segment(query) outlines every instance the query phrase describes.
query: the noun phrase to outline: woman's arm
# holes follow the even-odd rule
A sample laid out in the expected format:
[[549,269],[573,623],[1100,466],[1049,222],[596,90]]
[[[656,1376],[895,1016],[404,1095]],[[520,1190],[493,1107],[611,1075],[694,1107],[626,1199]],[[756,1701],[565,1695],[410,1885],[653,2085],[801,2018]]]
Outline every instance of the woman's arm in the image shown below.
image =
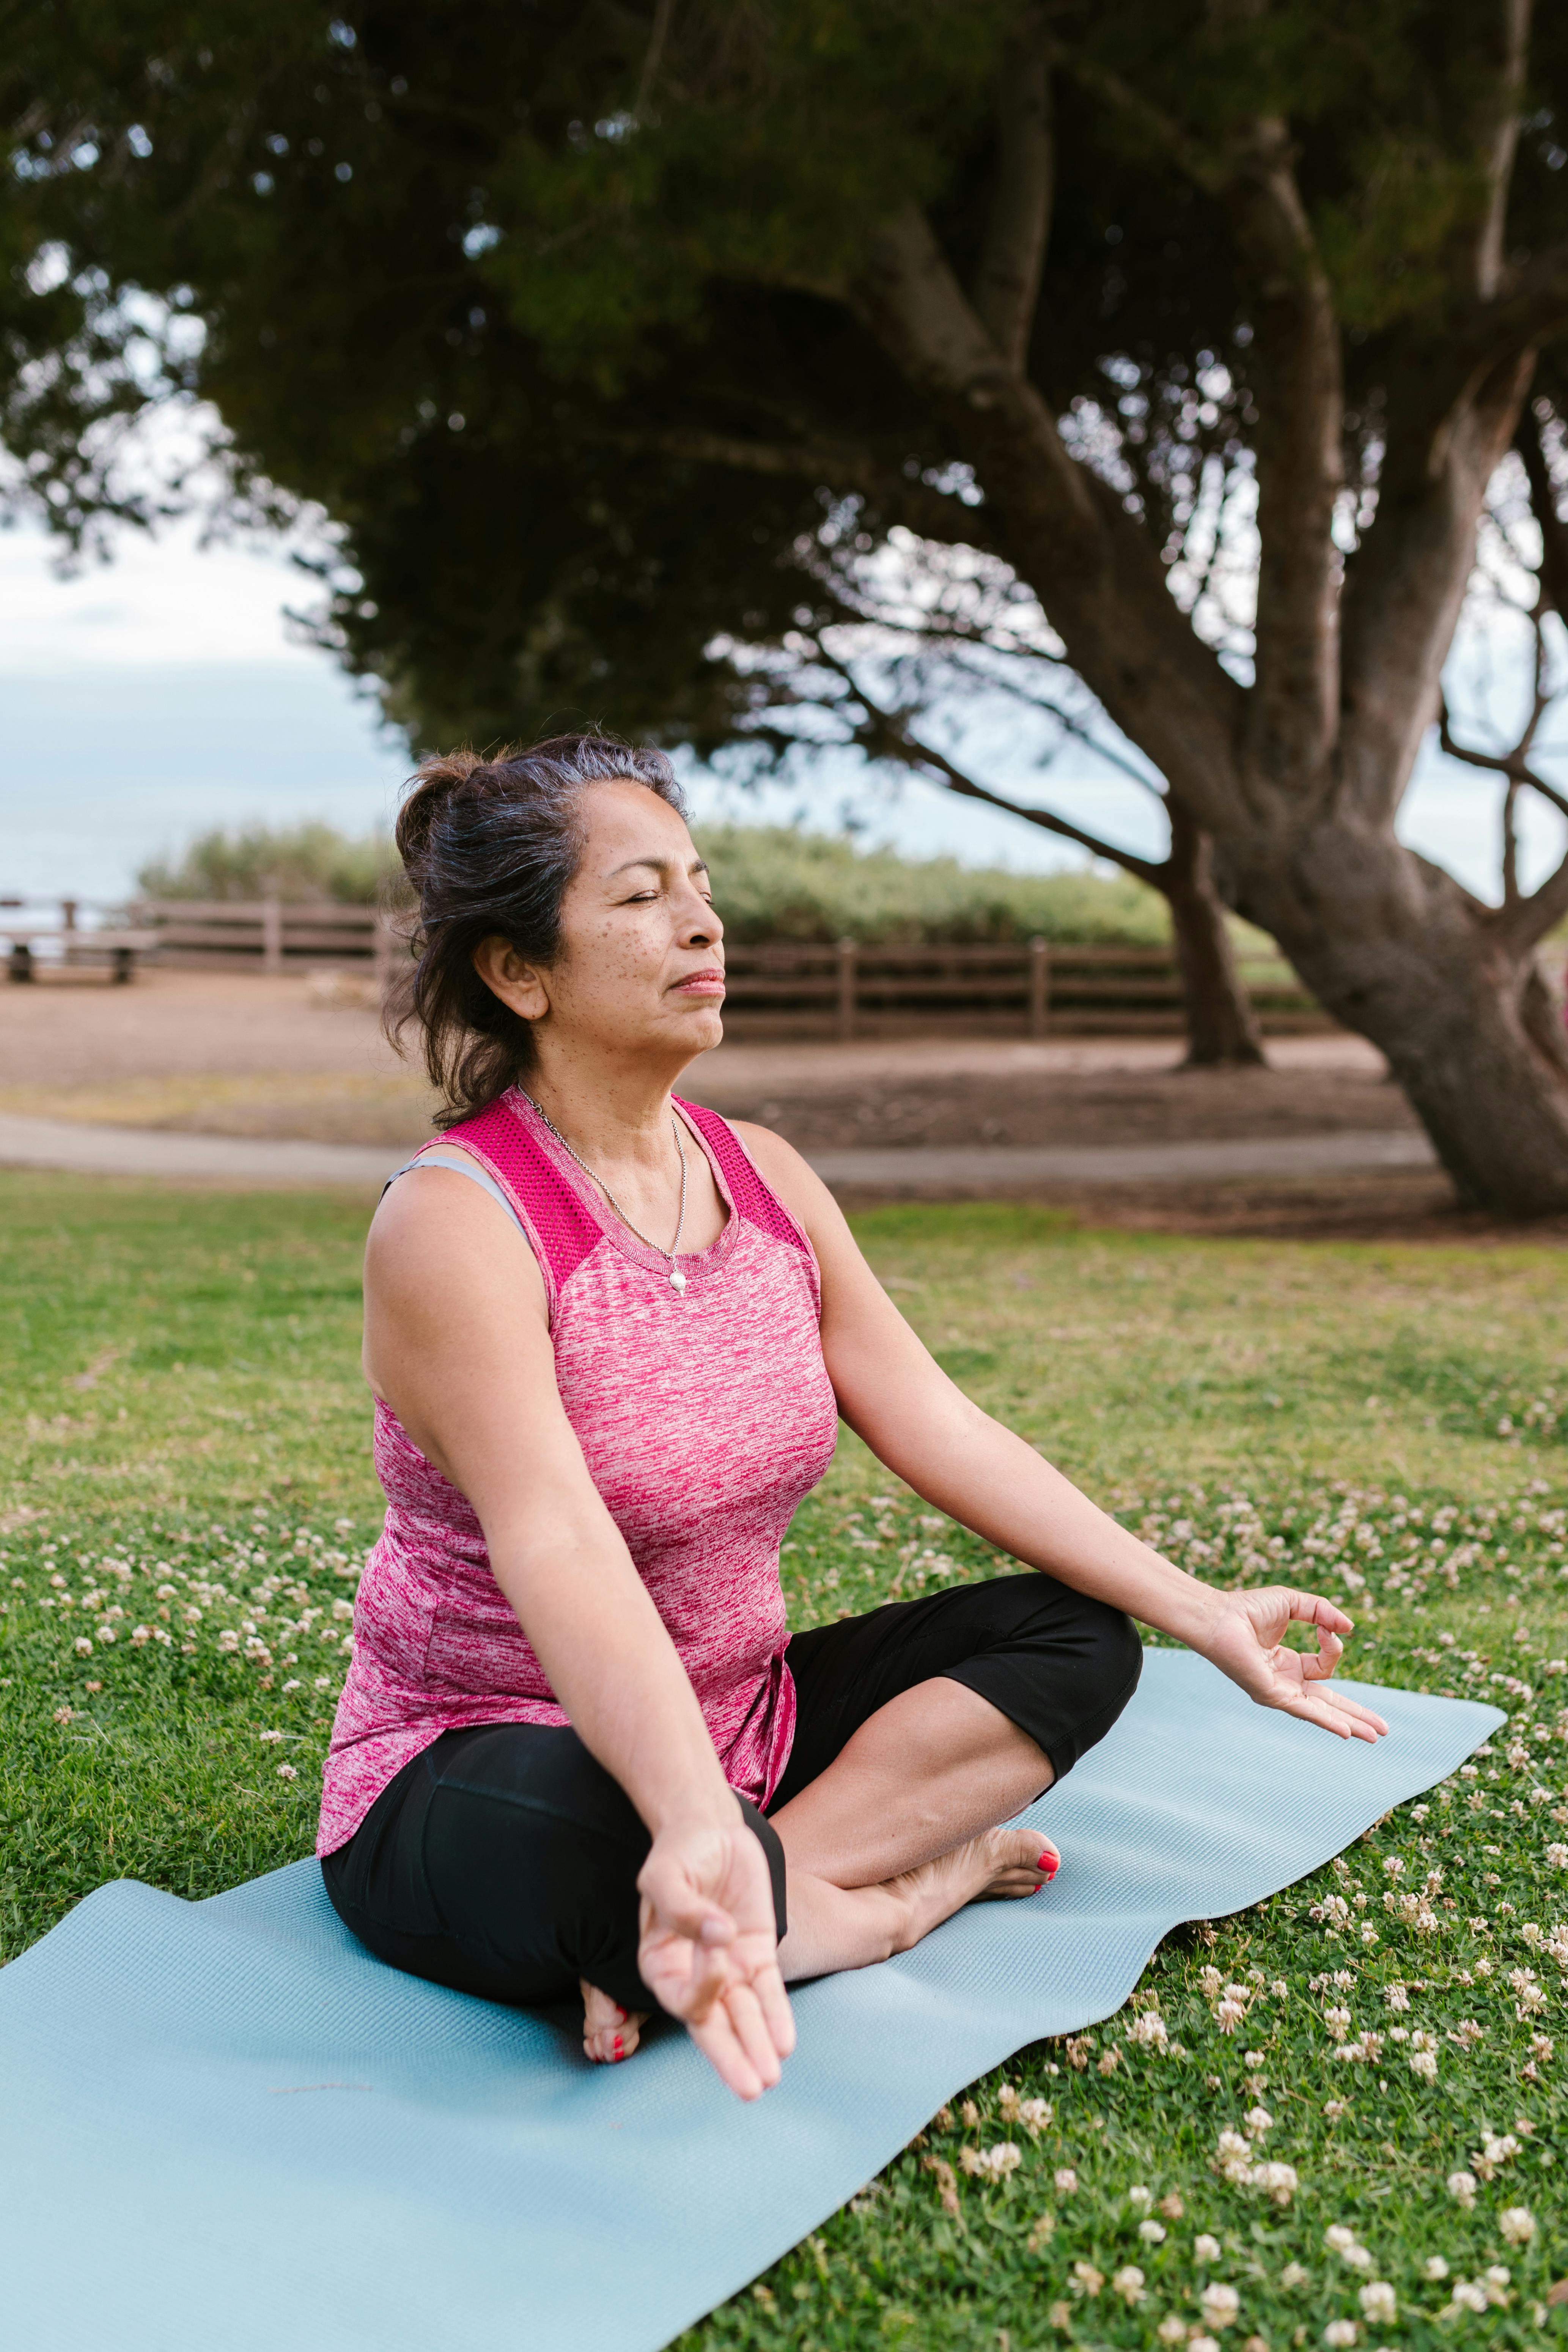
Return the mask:
[[[1325,1597],[1277,1587],[1240,1593],[1221,1592],[1184,1573],[1120,1526],[1020,1438],[975,1406],[942,1372],[872,1275],[830,1192],[795,1150],[769,1130],[748,1126],[742,1130],[760,1169],[811,1235],[823,1276],[823,1350],[842,1417],[887,1466],[931,1503],[1010,1555],[1179,1639],[1219,1666],[1260,1703],[1283,1707],[1343,1737],[1377,1738],[1386,1727],[1382,1719],[1341,1693],[1323,1690],[1353,1622]],[[1316,1657],[1278,1647],[1292,1621],[1318,1626],[1320,1648]]]
[[365,1372],[417,1447],[469,1499],[483,1529],[491,1568],[578,1736],[626,1791],[654,1839],[638,1885],[643,1896],[642,1968],[666,2007],[683,2019],[725,2082],[747,2098],[776,2080],[794,2032],[778,1967],[771,1887],[763,1850],[741,1817],[680,1659],[587,1469],[558,1394],[542,1273],[515,1224],[466,1177],[433,1167],[402,1178],[385,1196],[371,1229],[365,1270]]

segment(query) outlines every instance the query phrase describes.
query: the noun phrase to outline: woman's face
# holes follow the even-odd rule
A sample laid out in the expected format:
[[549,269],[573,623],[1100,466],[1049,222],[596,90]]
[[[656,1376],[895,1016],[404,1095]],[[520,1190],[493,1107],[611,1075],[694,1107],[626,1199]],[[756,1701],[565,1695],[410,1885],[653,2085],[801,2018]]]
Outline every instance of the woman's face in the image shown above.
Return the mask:
[[681,816],[654,793],[637,783],[610,782],[588,786],[579,805],[584,837],[579,866],[562,904],[562,951],[550,966],[529,964],[502,939],[487,940],[475,955],[476,969],[496,994],[534,1026],[537,1047],[546,1057],[629,1054],[668,1061],[677,1068],[721,1041],[724,984],[723,929],[708,896],[708,874]]

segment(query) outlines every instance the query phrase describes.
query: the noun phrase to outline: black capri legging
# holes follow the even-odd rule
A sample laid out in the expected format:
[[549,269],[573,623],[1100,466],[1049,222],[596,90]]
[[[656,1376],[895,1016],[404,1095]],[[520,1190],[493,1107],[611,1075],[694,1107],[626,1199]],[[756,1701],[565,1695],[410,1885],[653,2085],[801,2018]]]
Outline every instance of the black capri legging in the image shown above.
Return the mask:
[[[397,1773],[349,1843],[322,1861],[326,1891],[342,1921],[375,1956],[407,1973],[510,2004],[546,2003],[570,1995],[584,1978],[628,2009],[647,2009],[653,2000],[637,1974],[638,1903],[636,1883],[650,1838],[626,1795],[570,1728],[507,1724],[446,1732]],[[832,1763],[859,1727],[892,1697],[933,1676],[954,1679],[977,1692],[1037,1741],[1058,1780],[1110,1728],[1136,1689],[1142,1660],[1139,1636],[1127,1616],[1040,1573],[1027,1573],[894,1603],[794,1636],[787,1650],[799,1707],[792,1754],[769,1811],[782,1807]],[[786,1925],[784,1853],[773,1824],[740,1801],[768,1856],[780,1937]]]

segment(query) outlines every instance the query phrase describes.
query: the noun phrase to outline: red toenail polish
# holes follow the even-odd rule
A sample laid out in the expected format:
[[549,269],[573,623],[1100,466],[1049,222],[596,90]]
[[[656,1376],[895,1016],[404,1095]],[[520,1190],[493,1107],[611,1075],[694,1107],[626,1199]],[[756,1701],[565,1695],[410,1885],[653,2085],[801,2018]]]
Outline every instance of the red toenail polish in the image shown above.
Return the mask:
[[617,2033],[614,2042],[614,2057],[616,2062],[621,2061],[624,2056],[623,2037]]
[[1059,1864],[1059,1857],[1050,1853],[1042,1853],[1036,1866],[1045,1873],[1047,1882],[1055,1875]]

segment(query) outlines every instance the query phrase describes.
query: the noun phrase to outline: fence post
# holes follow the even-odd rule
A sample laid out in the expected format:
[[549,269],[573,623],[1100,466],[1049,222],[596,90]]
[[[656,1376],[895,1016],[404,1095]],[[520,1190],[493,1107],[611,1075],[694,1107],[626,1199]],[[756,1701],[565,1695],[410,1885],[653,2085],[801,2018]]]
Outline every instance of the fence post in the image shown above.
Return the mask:
[[262,968],[266,973],[280,973],[283,969],[283,911],[280,900],[275,897],[268,897],[263,900],[261,912],[262,932]]
[[843,938],[837,942],[837,1036],[840,1042],[851,1042],[855,1036],[857,1016],[858,945],[854,939]]
[[1031,1036],[1040,1037],[1047,1034],[1049,1017],[1050,982],[1050,957],[1047,940],[1037,934],[1029,940],[1028,1032]]

